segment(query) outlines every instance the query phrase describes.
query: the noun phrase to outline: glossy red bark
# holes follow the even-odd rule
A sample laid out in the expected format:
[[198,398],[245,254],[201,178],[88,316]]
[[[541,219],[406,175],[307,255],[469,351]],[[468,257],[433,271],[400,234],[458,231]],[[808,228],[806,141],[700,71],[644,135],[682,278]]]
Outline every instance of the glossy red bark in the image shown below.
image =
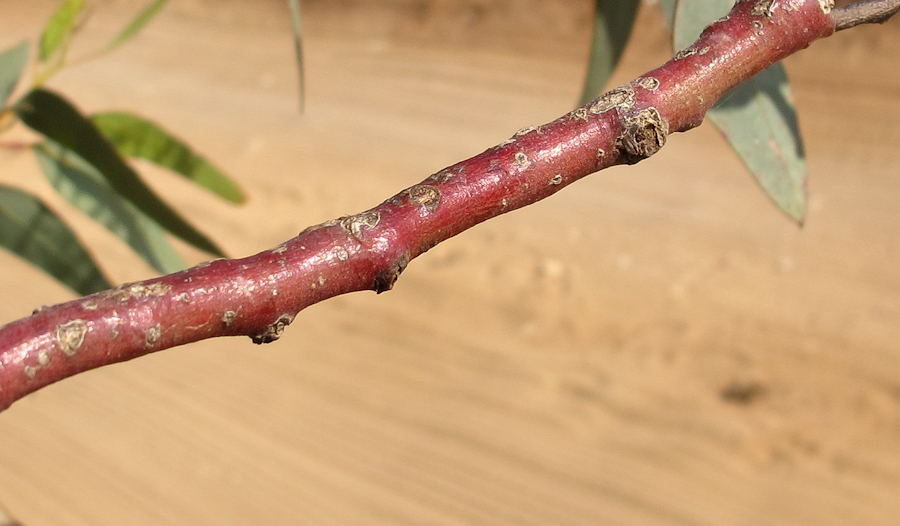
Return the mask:
[[370,210],[310,228],[277,248],[244,259],[213,261],[179,273],[121,287],[42,310],[0,329],[0,409],[41,387],[77,373],[171,347],[216,336],[247,335],[259,344],[275,340],[302,308],[337,295],[360,290],[388,291],[409,261],[440,242],[490,218],[548,197],[576,180],[609,166],[637,162],[662,148],[669,133],[687,130],[700,124],[708,108],[728,90],[772,64],[834,31],[834,23],[817,0],[752,0],[738,3],[730,15],[707,29],[696,43],[661,67],[545,125],[518,131],[511,139],[476,156],[446,168]]

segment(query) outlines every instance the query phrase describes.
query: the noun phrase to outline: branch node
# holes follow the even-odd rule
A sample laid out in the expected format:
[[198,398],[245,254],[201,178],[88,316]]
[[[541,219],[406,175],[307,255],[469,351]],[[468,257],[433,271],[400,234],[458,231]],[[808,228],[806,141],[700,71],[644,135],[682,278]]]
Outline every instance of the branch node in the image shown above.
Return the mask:
[[402,272],[406,269],[410,260],[409,254],[404,254],[397,263],[390,270],[378,274],[374,280],[373,289],[378,294],[391,290]]
[[429,212],[434,212],[440,204],[441,196],[441,192],[436,186],[424,184],[420,184],[408,189],[409,201],[424,208]]
[[284,313],[268,326],[265,332],[251,337],[254,344],[261,344],[270,343],[280,338],[283,333],[285,328],[293,321],[295,315],[287,313]]
[[75,355],[83,344],[88,328],[84,320],[80,319],[76,319],[66,323],[58,325],[56,329],[56,335],[58,346],[66,356],[71,357]]
[[600,114],[617,107],[621,110],[627,110],[633,107],[635,100],[635,93],[632,87],[628,85],[624,85],[607,92],[602,95],[595,100],[590,107],[589,111],[593,114]]
[[381,217],[380,212],[371,210],[340,219],[340,226],[354,238],[359,239],[361,232],[364,227],[371,229],[375,228],[380,223]]
[[653,155],[665,145],[669,130],[668,122],[663,118],[654,106],[640,111],[636,116],[626,120],[625,129],[619,140],[619,146],[622,151],[628,164],[633,164]]

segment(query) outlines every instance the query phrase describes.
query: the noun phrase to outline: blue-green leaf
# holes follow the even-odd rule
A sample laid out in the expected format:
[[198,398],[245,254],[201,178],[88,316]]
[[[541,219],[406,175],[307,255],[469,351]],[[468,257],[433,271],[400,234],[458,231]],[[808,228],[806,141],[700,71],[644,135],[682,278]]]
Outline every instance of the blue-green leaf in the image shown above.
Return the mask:
[[34,150],[45,175],[58,193],[78,209],[127,243],[132,249],[160,273],[169,274],[186,268],[184,262],[174,250],[159,226],[113,190],[97,170],[74,153],[50,141],[35,146]]
[[37,266],[79,294],[86,295],[112,287],[88,252],[67,225],[35,196],[20,190],[0,185],[0,246]]
[[111,51],[124,43],[136,35],[166,4],[169,0],[155,0],[140,12],[117,36],[106,48],[105,51]]
[[634,24],[640,0],[596,0],[593,37],[588,69],[581,98],[581,104],[585,104],[596,97],[603,90],[613,73],[622,55]]
[[[805,155],[796,110],[792,101],[791,91],[783,65],[779,63],[760,73],[723,96],[708,113],[709,119],[720,129],[735,151],[765,191],[781,210],[800,223],[805,217],[807,201]],[[708,24],[728,13],[733,5],[733,0],[679,0],[674,10],[673,44],[676,49],[682,49],[690,45]],[[663,0],[667,9],[673,0]]]
[[118,150],[121,156],[144,159],[179,174],[231,202],[240,203],[246,199],[239,186],[225,174],[214,166],[184,143],[154,123],[134,114],[119,112],[108,112],[90,116],[91,121]]
[[82,12],[85,4],[84,0],[67,0],[51,17],[44,30],[40,41],[38,58],[41,62],[45,62],[52,57],[59,51],[64,53],[69,41],[76,26],[79,16]]
[[124,197],[168,231],[200,249],[221,257],[223,252],[207,237],[191,225],[152,191],[125,162],[111,145],[87,118],[81,115],[76,108],[59,95],[44,89],[34,89],[16,105],[15,110],[20,119],[29,127],[77,154],[100,172],[114,190]]
[[24,41],[19,44],[1,52],[0,53],[0,107],[2,107],[12,93],[18,83],[25,68],[28,57],[29,45],[27,41]]
[[734,5],[734,0],[676,0],[666,0],[663,7],[672,26],[674,48],[679,50],[690,46],[700,35],[705,28],[714,21],[728,14]]
[[791,90],[784,68],[779,64],[775,64],[725,95],[709,112],[709,118],[721,131],[758,182],[778,207],[796,221],[801,224],[805,217],[807,205],[805,154],[795,107],[792,102]]
[[304,66],[302,44],[302,34],[301,13],[300,0],[288,0],[291,13],[292,24],[292,28],[294,39],[298,76],[299,107],[302,114],[305,104],[305,83]]

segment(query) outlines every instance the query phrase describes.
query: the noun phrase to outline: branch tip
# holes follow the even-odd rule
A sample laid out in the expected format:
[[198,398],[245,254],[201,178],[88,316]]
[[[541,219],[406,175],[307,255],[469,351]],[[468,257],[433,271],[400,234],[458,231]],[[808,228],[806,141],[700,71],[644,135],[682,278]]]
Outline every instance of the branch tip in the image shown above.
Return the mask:
[[857,26],[858,25],[870,23],[884,23],[900,10],[900,0],[861,0],[850,5],[840,8],[836,8],[831,12],[831,16],[835,23],[835,31],[839,31]]

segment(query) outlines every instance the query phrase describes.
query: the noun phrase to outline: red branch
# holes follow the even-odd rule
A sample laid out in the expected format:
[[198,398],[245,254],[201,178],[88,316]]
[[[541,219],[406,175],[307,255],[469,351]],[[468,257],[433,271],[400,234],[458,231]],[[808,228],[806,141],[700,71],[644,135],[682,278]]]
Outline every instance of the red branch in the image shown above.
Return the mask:
[[245,259],[212,261],[178,273],[120,287],[38,311],[0,329],[0,410],[38,388],[83,371],[191,342],[218,336],[247,335],[260,344],[275,341],[302,308],[337,295],[360,290],[387,291],[412,259],[444,240],[490,218],[541,200],[584,176],[613,165],[635,163],[657,152],[665,144],[668,134],[698,127],[710,106],[728,90],[781,59],[834,32],[834,25],[825,0],[744,0],[727,17],[710,26],[697,41],[666,64],[545,125],[520,130],[512,138],[472,158],[446,168],[367,211],[311,227],[280,246]]

